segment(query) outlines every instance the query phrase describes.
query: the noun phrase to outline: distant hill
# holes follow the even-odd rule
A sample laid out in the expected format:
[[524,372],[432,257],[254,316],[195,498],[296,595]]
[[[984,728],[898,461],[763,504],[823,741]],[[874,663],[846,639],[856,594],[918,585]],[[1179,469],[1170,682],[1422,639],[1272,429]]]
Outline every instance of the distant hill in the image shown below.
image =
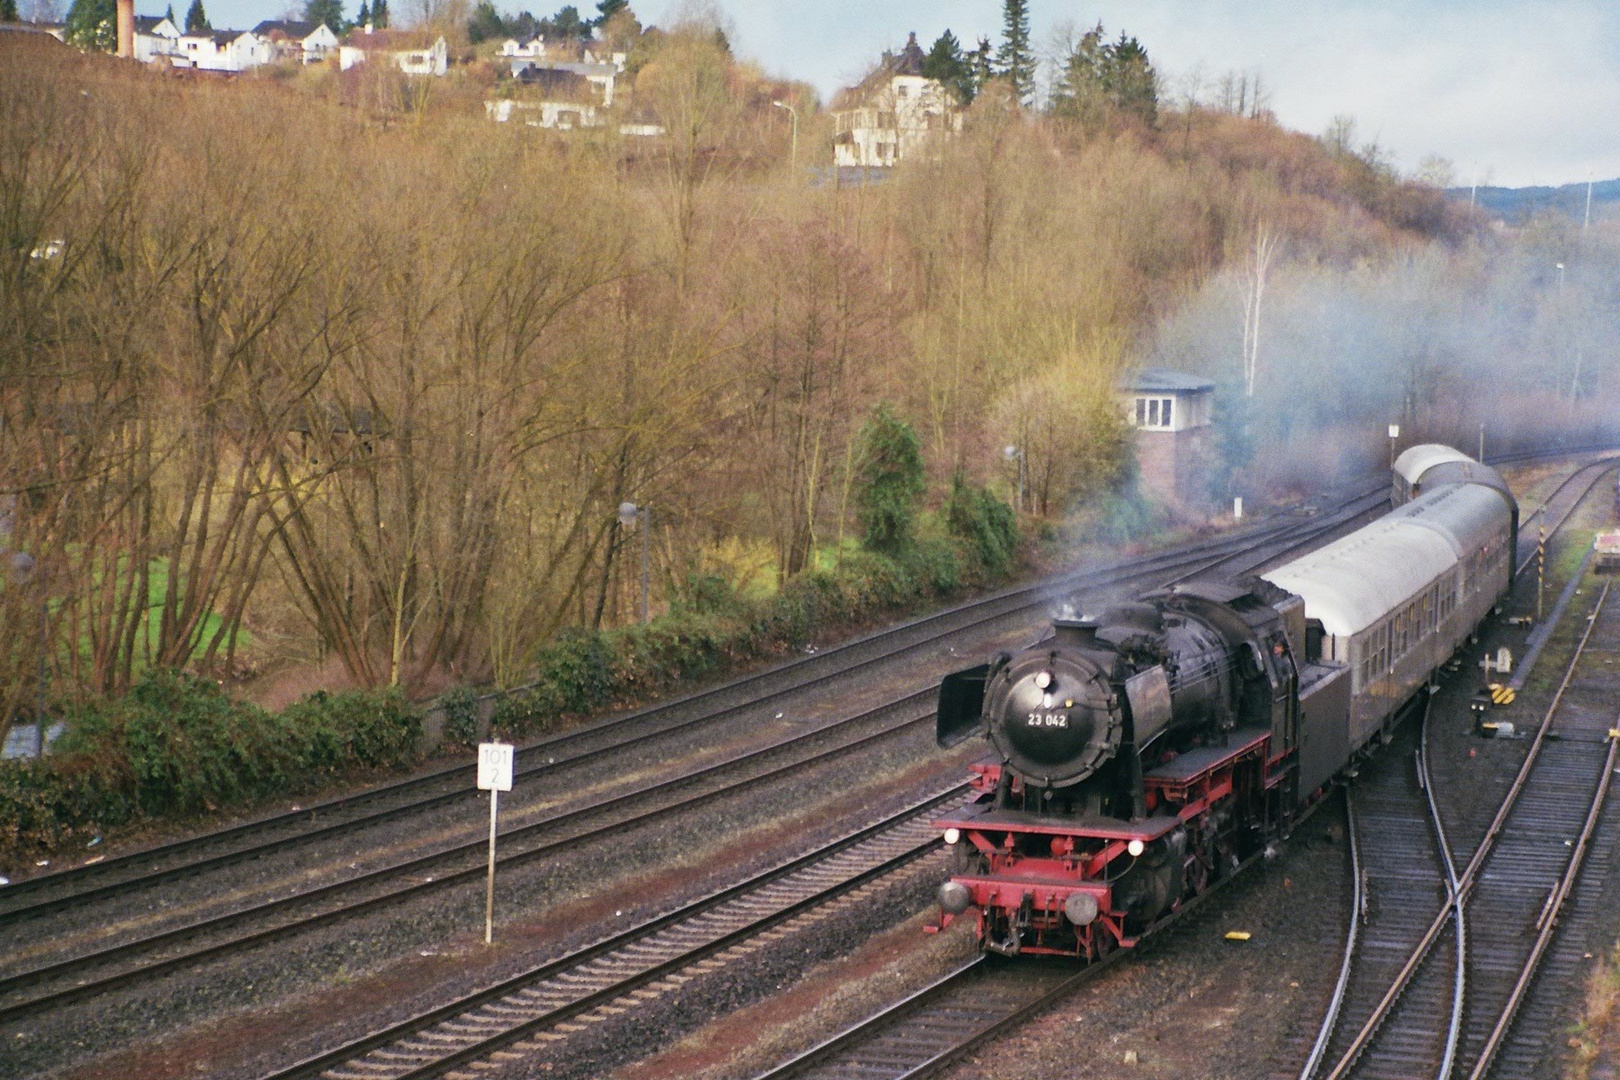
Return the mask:
[[[1522,224],[1537,213],[1561,213],[1577,222],[1583,221],[1586,212],[1588,184],[1582,182],[1553,187],[1539,186],[1516,188],[1482,186],[1472,193],[1476,204],[1494,217],[1514,225]],[[1620,178],[1596,182],[1591,185],[1591,214],[1594,221],[1620,218]],[[1467,186],[1447,190],[1448,197],[1468,201],[1472,192]]]

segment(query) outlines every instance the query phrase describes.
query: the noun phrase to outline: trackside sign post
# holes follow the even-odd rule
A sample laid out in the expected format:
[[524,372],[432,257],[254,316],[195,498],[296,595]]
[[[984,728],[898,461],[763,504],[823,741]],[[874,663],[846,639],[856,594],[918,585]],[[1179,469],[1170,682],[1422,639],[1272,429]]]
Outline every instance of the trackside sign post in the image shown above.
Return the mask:
[[498,743],[485,743],[479,745],[477,788],[490,792],[490,819],[488,869],[486,899],[485,944],[491,944],[493,937],[493,921],[498,793],[512,789],[514,750],[513,745]]

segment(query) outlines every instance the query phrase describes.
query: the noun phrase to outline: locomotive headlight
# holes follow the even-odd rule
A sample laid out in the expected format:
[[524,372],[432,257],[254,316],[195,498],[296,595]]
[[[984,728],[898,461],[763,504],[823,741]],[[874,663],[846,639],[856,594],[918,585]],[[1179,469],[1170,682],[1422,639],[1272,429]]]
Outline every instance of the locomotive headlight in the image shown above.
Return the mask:
[[952,827],[946,829],[943,834],[944,844],[951,845],[955,845],[961,838],[960,830],[956,828]]
[[1142,855],[1145,849],[1144,843],[1139,839],[1133,839],[1128,842],[1126,849],[1129,855],[1133,857],[1138,857]]
[[1043,670],[1036,675],[1034,680],[1036,687],[1044,691],[1048,689],[1052,686],[1054,679],[1053,673]]

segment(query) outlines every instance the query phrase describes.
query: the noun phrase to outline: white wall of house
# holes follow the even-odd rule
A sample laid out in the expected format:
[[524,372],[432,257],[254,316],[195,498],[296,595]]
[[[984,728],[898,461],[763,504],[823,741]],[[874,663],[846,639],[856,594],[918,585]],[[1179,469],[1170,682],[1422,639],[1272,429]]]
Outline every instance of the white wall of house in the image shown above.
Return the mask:
[[429,49],[394,53],[395,60],[402,72],[412,75],[444,76],[448,68],[448,48],[446,40],[440,36]]
[[961,130],[962,116],[950,95],[938,81],[920,76],[896,75],[879,91],[857,108],[835,112],[835,165],[849,167],[888,167],[921,150],[931,139]]
[[301,42],[304,54],[303,62],[307,64],[323,61],[339,49],[339,40],[334,32],[323,23]]
[[177,57],[184,59],[187,65],[202,70],[235,72],[245,70],[265,61],[259,56],[261,44],[251,33],[244,32],[239,35],[221,40],[211,33],[184,35],[179,39]]
[[134,36],[134,56],[137,61],[149,63],[171,56],[178,51],[178,42],[181,35],[179,30],[168,18],[163,18],[147,31],[137,30]]
[[560,130],[600,127],[603,123],[594,104],[549,101],[535,102],[523,102],[511,100],[485,101],[487,117],[497,122],[521,120],[528,126]]
[[541,58],[545,56],[544,38],[542,36],[525,43],[521,43],[515,39],[508,39],[502,44],[501,55],[511,57]]

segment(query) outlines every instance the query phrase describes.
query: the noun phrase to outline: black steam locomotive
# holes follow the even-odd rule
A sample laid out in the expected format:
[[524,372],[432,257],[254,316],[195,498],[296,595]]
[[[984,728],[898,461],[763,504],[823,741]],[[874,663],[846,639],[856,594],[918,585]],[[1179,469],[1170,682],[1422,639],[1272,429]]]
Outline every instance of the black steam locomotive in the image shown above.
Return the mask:
[[1517,506],[1498,474],[1446,447],[1413,447],[1397,464],[1397,497],[1411,500],[1362,530],[1256,578],[1181,583],[1112,608],[1095,619],[1059,620],[1050,636],[1029,648],[946,678],[939,694],[938,741],[948,747],[981,733],[995,754],[975,768],[976,801],[938,823],[952,849],[953,875],[940,889],[941,926],[972,909],[984,947],[1004,954],[1049,953],[1093,959],[1126,945],[1257,852],[1288,826],[1360,749],[1387,729],[1396,712],[1467,639],[1511,586]]

